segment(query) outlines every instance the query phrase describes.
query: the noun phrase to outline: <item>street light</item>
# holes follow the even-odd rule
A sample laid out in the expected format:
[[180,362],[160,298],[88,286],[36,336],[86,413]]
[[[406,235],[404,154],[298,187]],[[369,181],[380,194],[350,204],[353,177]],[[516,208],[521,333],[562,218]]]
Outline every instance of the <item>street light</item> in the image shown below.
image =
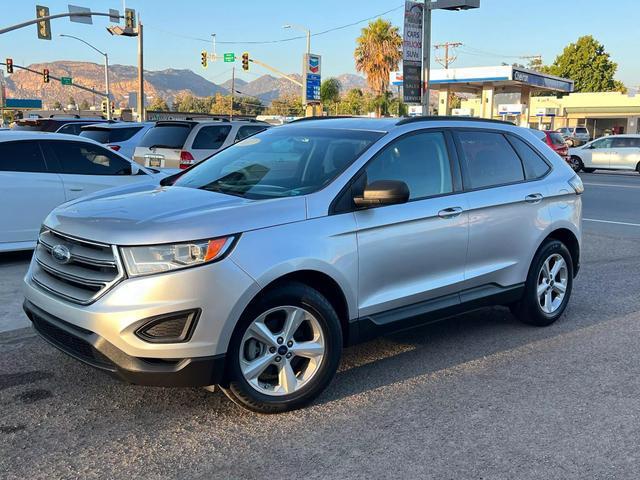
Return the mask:
[[431,29],[431,14],[432,10],[440,9],[454,11],[467,10],[479,8],[480,4],[480,0],[424,0],[423,25],[423,36],[422,40],[423,50],[422,66],[423,70],[423,79],[424,83],[422,99],[422,115],[429,115],[430,87],[429,88],[430,72]]
[[[110,101],[110,86],[109,82],[108,59],[108,54],[105,52],[103,52],[91,44],[84,40],[78,37],[71,35],[63,34],[59,34],[60,37],[72,38],[85,44],[100,54],[104,56],[105,83],[105,91],[106,97],[108,104]],[[107,119],[111,120],[111,112],[109,108],[107,111]]]
[[294,24],[287,24],[282,26],[282,28],[287,29],[293,29],[301,31],[306,32],[306,36],[307,46],[306,51],[308,55],[310,52],[310,43],[311,31],[308,29],[302,26]]
[[[137,27],[127,26],[124,28],[118,25],[113,25],[106,27],[109,33],[115,36],[138,37],[138,95],[137,103],[138,121],[146,121],[146,114],[144,102],[144,81],[143,58],[143,25],[139,15],[138,18]],[[132,19],[129,23],[136,23]]]

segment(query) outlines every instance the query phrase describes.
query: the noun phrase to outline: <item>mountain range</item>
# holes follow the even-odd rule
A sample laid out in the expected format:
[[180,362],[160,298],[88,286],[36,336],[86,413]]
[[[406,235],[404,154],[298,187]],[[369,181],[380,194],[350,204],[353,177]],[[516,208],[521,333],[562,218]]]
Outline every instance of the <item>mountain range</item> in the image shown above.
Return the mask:
[[[177,95],[190,94],[200,97],[215,95],[216,93],[229,94],[231,89],[231,80],[217,84],[188,69],[166,69],[157,71],[145,70],[145,93],[149,102],[156,97],[161,97],[171,104]],[[13,74],[4,76],[7,98],[42,98],[44,104],[50,106],[58,100],[62,105],[68,105],[71,96],[78,105],[85,100],[90,104],[97,105],[102,100],[91,93],[65,85],[52,78],[48,84],[43,83],[43,76],[22,70],[15,69]],[[104,66],[95,63],[68,61],[57,61],[53,63],[28,65],[32,69],[38,71],[48,68],[51,76],[62,77],[72,77],[74,84],[90,87],[100,91],[104,90]],[[239,93],[259,98],[265,104],[269,104],[273,99],[283,96],[300,94],[300,87],[288,80],[270,75],[263,75],[249,82],[236,78],[235,91]],[[110,79],[110,91],[117,105],[124,107],[129,105],[129,93],[137,91],[137,67],[122,65],[111,65],[109,69]],[[366,82],[363,77],[352,74],[343,74],[336,77],[341,83],[343,92],[353,88],[366,88]],[[301,76],[295,73],[289,75],[299,81]]]

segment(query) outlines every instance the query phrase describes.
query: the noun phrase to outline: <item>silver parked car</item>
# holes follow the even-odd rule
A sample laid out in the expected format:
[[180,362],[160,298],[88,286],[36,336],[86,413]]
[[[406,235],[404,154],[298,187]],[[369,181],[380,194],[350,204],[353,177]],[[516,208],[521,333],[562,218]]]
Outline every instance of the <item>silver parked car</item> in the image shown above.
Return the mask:
[[321,119],[294,122],[247,138],[189,169],[164,179],[162,187],[131,186],[119,193],[97,194],[59,207],[46,218],[25,282],[25,309],[36,330],[52,344],[82,361],[134,383],[151,385],[204,386],[218,384],[233,401],[258,412],[279,412],[297,408],[314,399],[329,383],[337,369],[343,347],[394,330],[410,327],[487,305],[508,305],[520,320],[536,326],[550,325],[561,316],[570,298],[573,280],[579,269],[582,182],[560,157],[526,130],[500,122],[430,118],[399,119]]

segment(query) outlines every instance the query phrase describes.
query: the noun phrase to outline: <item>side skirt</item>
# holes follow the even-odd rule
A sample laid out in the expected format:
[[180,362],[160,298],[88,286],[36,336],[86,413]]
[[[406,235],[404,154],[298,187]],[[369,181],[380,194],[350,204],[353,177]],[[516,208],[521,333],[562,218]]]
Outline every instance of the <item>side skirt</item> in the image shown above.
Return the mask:
[[456,315],[488,306],[503,305],[519,301],[524,293],[525,285],[523,283],[507,287],[491,284],[463,291],[457,294],[452,294],[382,312],[352,320],[349,324],[349,345],[360,343],[382,335],[418,327],[437,322]]

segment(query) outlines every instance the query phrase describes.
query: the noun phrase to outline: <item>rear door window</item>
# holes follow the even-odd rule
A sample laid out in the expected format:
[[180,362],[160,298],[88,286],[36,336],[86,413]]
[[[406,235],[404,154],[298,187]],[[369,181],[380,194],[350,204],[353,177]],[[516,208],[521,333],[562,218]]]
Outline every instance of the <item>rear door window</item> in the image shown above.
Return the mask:
[[130,175],[132,172],[131,164],[104,147],[83,142],[52,141],[44,142],[47,150],[47,156],[51,155],[57,162],[57,172],[65,174],[96,175]]
[[566,145],[566,143],[563,136],[559,133],[551,132],[549,135],[553,145],[557,145],[559,146]]
[[525,179],[522,163],[515,151],[504,136],[500,133],[483,131],[459,131],[457,135],[463,159],[466,166],[465,182],[468,187],[475,189],[497,186],[519,182]]
[[81,126],[82,128],[83,124],[75,123],[69,123],[71,124],[64,125],[57,130],[57,133],[76,135],[79,135],[81,131]]
[[201,128],[198,132],[193,142],[192,149],[205,149],[209,150],[221,148],[225,141],[231,130],[231,126],[227,125],[218,125],[214,126],[206,126]]
[[46,172],[47,170],[39,145],[37,141],[18,141],[16,142],[4,142],[0,143],[0,171],[23,172]]
[[149,148],[161,148],[182,149],[187,138],[192,128],[192,125],[187,123],[182,124],[178,123],[174,124],[160,124],[155,126],[148,130],[141,141],[139,146]]

